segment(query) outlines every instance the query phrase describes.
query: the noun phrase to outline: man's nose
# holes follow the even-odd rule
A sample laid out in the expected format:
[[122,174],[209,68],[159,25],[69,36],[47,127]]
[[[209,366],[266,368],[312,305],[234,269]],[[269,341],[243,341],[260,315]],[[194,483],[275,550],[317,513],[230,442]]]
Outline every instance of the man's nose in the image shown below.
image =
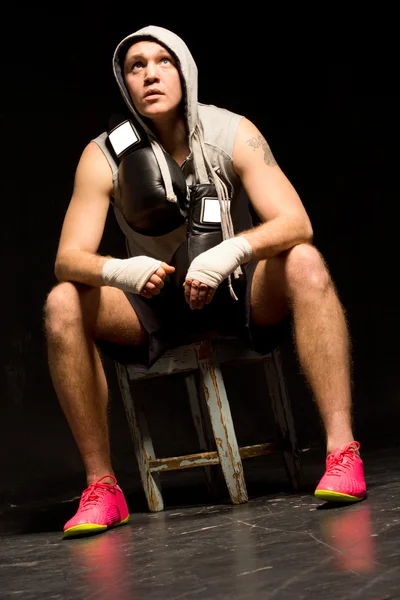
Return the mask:
[[149,62],[146,67],[145,78],[146,83],[151,83],[155,81],[159,80],[158,70],[156,65],[153,63]]

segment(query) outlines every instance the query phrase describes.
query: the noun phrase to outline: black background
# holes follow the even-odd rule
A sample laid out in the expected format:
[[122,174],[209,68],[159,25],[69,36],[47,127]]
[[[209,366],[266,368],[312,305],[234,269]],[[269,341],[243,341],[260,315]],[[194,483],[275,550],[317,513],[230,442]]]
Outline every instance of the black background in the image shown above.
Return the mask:
[[[316,244],[326,260],[347,312],[353,344],[354,372],[354,411],[356,436],[365,449],[397,445],[400,414],[398,264],[398,147],[399,125],[395,40],[390,26],[394,16],[383,12],[351,16],[340,8],[307,14],[282,5],[280,15],[274,7],[231,7],[213,4],[150,5],[84,3],[35,7],[11,6],[2,28],[1,99],[2,168],[1,185],[1,244],[0,449],[1,463],[0,506],[80,493],[85,478],[81,461],[51,385],[47,367],[41,312],[48,292],[56,282],[53,267],[59,234],[72,190],[74,171],[85,144],[107,128],[108,117],[121,103],[111,67],[112,52],[121,38],[147,24],[169,27],[186,41],[199,68],[199,100],[246,115],[265,135],[278,162],[297,189],[313,222]],[[196,451],[180,381],[171,380],[168,387],[150,383],[148,405],[160,452],[167,455]],[[260,372],[251,369],[230,388],[238,436],[243,443],[262,441],[273,432]],[[323,436],[311,396],[302,379],[290,344],[286,353],[287,376],[301,447],[323,445]],[[105,360],[111,395],[110,419],[114,467],[129,483],[139,479],[112,364]],[[101,251],[123,256],[123,238],[110,211]]]

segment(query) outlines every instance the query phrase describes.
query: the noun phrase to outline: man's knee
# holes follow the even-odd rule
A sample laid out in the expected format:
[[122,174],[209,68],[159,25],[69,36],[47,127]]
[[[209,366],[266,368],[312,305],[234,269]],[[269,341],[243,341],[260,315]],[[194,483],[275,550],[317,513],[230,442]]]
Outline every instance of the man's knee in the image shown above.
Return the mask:
[[287,254],[287,258],[285,267],[287,284],[290,292],[296,292],[300,290],[309,291],[325,291],[331,283],[331,279],[323,258],[317,249],[313,246],[309,244],[300,244],[293,247]]
[[75,325],[88,325],[88,315],[93,314],[94,310],[88,312],[86,309],[89,302],[94,309],[93,303],[99,302],[99,295],[98,290],[70,282],[64,282],[55,286],[49,293],[45,303],[44,309],[45,329],[48,336],[55,337],[63,336],[71,332]]

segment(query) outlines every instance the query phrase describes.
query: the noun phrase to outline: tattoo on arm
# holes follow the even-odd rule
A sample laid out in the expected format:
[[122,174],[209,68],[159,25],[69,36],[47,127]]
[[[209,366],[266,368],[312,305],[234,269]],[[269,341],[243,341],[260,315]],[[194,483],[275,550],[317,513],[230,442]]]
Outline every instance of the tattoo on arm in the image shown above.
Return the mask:
[[264,152],[264,160],[266,165],[272,167],[277,165],[277,163],[268,144],[263,136],[259,135],[259,136],[248,139],[246,143],[251,147],[252,147],[254,151],[258,148],[262,148]]

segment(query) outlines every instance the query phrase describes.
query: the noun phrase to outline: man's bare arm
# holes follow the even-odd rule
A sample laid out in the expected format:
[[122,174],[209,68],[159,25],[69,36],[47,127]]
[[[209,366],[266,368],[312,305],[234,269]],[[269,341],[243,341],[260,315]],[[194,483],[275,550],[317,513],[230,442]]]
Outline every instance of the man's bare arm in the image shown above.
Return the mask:
[[59,281],[73,281],[97,287],[103,285],[101,273],[104,263],[111,257],[103,257],[97,254],[103,233],[109,207],[110,196],[112,192],[112,173],[107,161],[101,150],[95,143],[91,142],[84,150],[81,157],[76,171],[73,194],[64,220],[55,263],[55,275]]
[[240,123],[236,137],[233,155],[233,165],[242,182],[250,201],[263,223],[253,229],[239,234],[248,240],[251,245],[253,252],[252,260],[262,260],[276,255],[300,243],[311,243],[313,235],[312,227],[308,216],[298,194],[275,160],[267,142],[253,123],[244,118]]

